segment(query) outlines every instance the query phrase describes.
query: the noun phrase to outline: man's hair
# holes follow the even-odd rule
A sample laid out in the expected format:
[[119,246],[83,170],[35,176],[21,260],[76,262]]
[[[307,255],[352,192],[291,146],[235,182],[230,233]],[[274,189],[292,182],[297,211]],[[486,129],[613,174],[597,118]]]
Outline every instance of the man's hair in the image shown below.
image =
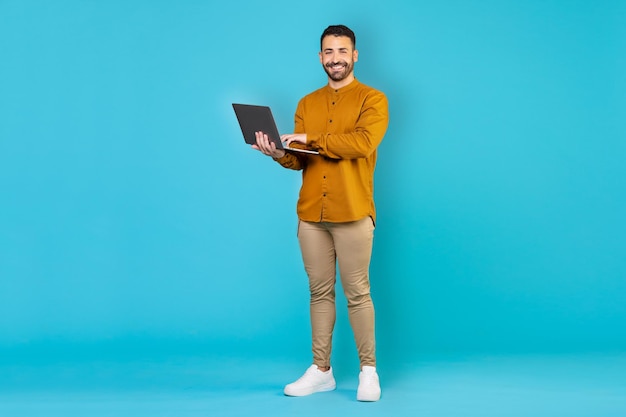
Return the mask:
[[323,40],[326,36],[344,36],[348,37],[351,41],[354,50],[356,48],[356,40],[354,32],[351,29],[344,25],[331,25],[326,28],[322,34],[320,40],[320,49],[322,48],[322,44]]

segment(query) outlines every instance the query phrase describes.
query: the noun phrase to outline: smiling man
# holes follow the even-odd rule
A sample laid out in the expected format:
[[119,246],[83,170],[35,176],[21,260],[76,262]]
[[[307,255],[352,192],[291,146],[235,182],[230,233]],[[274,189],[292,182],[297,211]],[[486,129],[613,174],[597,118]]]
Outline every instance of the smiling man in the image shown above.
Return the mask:
[[358,401],[377,401],[382,393],[376,368],[374,307],[370,293],[369,267],[371,257],[376,214],[373,196],[373,178],[378,148],[388,127],[388,103],[384,94],[359,82],[354,75],[354,64],[359,59],[354,32],[344,25],[328,26],[322,35],[319,57],[328,79],[327,85],[303,97],[297,106],[294,133],[281,136],[281,140],[287,145],[294,143],[298,146],[318,151],[319,155],[291,152],[276,148],[264,133],[257,131],[254,148],[273,158],[285,168],[304,171],[297,209],[299,219],[298,236],[305,269],[309,279],[313,362],[301,378],[285,387],[284,393],[289,396],[303,396],[336,389],[336,385],[330,361],[333,331],[336,317],[335,302],[336,267],[338,264],[340,277],[347,301],[350,323],[354,334],[361,366],[357,396]]

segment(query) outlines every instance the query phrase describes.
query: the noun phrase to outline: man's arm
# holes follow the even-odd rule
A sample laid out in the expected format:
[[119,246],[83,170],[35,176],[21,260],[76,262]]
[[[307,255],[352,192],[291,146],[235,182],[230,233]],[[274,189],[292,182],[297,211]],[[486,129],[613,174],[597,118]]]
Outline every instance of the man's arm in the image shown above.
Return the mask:
[[[353,132],[342,134],[332,134],[328,133],[312,134],[296,133],[280,137],[288,144],[292,142],[304,143],[308,147],[319,151],[321,155],[335,159],[353,159],[367,157],[377,148],[383,138],[388,126],[388,103],[384,94],[377,91],[367,97],[362,107],[361,112]],[[297,114],[296,121],[297,126],[299,118]]]

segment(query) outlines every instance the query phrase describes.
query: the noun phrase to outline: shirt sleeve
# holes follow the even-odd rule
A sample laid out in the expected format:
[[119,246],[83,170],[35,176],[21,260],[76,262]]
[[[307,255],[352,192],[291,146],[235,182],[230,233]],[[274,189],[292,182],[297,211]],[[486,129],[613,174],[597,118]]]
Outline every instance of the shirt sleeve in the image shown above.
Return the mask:
[[387,129],[389,120],[388,103],[386,96],[382,92],[374,91],[367,96],[363,103],[360,114],[353,132],[342,134],[336,134],[326,133],[311,135],[308,139],[307,143],[311,148],[319,151],[321,155],[335,159],[354,159],[367,157],[372,154],[381,142]]
[[277,162],[282,166],[289,169],[298,170],[302,170],[304,167],[304,161],[301,159],[299,154],[294,154],[287,151],[282,158],[273,159]]

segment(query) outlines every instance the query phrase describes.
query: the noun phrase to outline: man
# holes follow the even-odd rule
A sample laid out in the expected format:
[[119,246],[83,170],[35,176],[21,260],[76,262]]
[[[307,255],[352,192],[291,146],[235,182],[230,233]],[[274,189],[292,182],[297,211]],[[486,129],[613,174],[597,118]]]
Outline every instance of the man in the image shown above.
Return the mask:
[[313,363],[301,378],[285,387],[284,393],[289,396],[302,396],[335,389],[336,385],[330,363],[332,336],[335,320],[335,295],[336,263],[338,263],[341,281],[348,304],[349,317],[355,338],[361,366],[357,396],[358,401],[378,401],[381,393],[378,375],[376,371],[374,309],[370,293],[369,270],[376,213],[373,198],[373,179],[378,147],[388,127],[388,103],[384,94],[359,82],[354,75],[353,68],[358,59],[354,34],[346,25],[328,26],[321,36],[320,61],[328,77],[328,84],[301,99],[295,114],[295,133],[282,135],[281,139],[287,146],[292,145],[318,151],[320,155],[315,155],[279,149],[261,132],[256,132],[256,149],[273,158],[284,167],[303,171],[303,180],[297,207],[299,221],[298,236],[305,268],[309,278]]

